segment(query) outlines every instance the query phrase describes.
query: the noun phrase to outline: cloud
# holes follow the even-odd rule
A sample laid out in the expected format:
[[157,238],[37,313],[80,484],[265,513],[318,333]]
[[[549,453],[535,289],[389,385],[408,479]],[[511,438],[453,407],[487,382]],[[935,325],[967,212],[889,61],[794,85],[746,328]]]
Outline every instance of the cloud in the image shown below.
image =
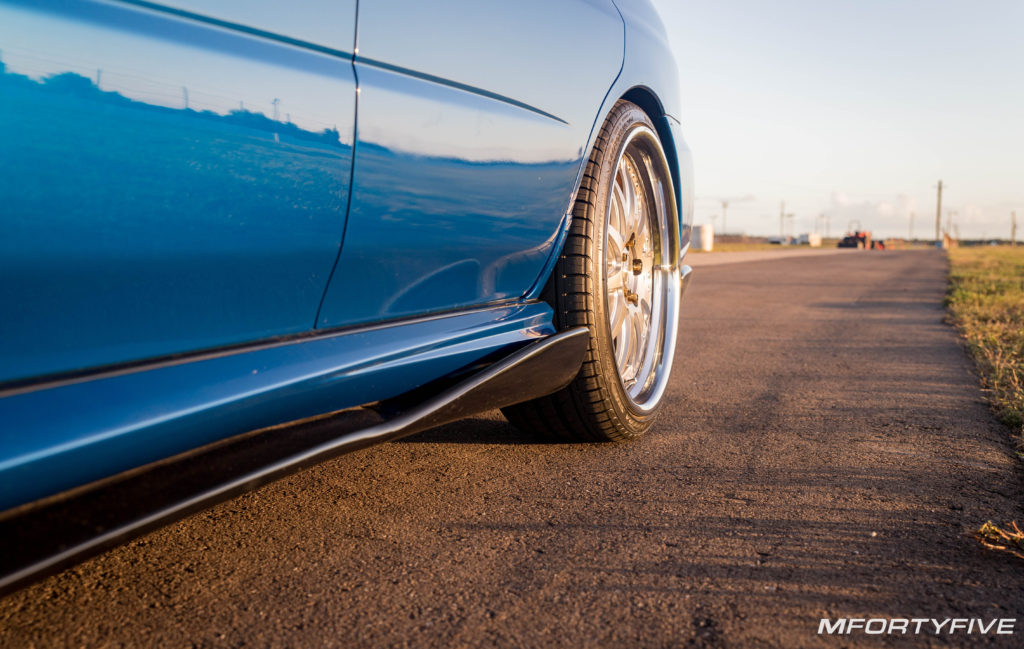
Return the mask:
[[893,197],[880,200],[856,200],[844,191],[833,191],[830,196],[829,207],[827,211],[833,224],[841,228],[876,230],[887,232],[900,231],[905,232],[910,213],[918,212],[915,198],[906,194],[899,194]]
[[739,196],[716,196],[704,195],[696,197],[696,201],[706,201],[720,203],[725,200],[730,204],[753,202],[757,200],[755,195],[749,193]]

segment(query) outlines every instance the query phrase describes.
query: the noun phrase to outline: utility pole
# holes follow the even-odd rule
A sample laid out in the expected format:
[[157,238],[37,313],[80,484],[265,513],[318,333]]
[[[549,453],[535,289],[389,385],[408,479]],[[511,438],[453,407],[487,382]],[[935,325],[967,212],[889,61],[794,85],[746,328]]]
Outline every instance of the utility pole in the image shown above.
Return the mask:
[[273,108],[273,117],[274,121],[279,121],[279,98],[274,98],[272,102]]
[[943,183],[941,179],[938,181],[937,192],[938,190],[937,197],[936,219],[935,228],[935,237],[936,243],[941,244],[940,232],[941,224],[941,211],[942,197]]
[[722,208],[722,234],[724,235],[726,231],[726,211],[729,204],[728,200],[721,200]]
[[783,200],[780,204],[780,237],[784,239],[785,237],[785,204]]
[[1016,230],[1017,224],[1015,211],[1011,213],[1011,246],[1016,246]]

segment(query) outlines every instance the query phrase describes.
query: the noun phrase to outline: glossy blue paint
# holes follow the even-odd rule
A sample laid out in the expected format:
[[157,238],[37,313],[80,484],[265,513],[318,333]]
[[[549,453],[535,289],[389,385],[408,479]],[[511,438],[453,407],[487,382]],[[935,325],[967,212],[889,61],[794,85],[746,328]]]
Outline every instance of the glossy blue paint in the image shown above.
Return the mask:
[[299,5],[273,0],[165,0],[160,1],[136,0],[113,0],[125,4],[222,26],[232,30],[255,34],[308,48],[326,50],[339,56],[350,57],[355,48],[356,26],[356,0],[302,0]]
[[[353,47],[355,0],[305,0],[301,8],[265,0],[241,3],[230,0],[0,0],[0,201],[0,385],[0,492],[1,509],[253,429],[394,396],[552,331],[550,308],[523,299],[537,295],[561,246],[572,196],[602,120],[619,97],[628,96],[649,111],[673,165],[685,239],[692,219],[692,164],[681,132],[676,70],[655,13],[647,0],[454,0],[445,3],[369,0],[359,6],[358,49]],[[148,364],[153,358],[262,340],[261,346]],[[9,381],[86,369],[77,379],[14,389]],[[467,308],[448,315],[379,325],[383,321]],[[310,337],[311,329],[378,323]],[[129,361],[143,362],[137,369],[95,370]],[[358,139],[354,132],[358,78]]]
[[625,51],[623,67],[600,111],[604,116],[619,98],[626,98],[641,106],[650,116],[655,125],[673,171],[680,225],[681,246],[684,253],[690,241],[693,218],[694,179],[691,152],[683,137],[680,124],[681,112],[678,67],[669,45],[664,27],[656,10],[649,0],[613,0],[621,13],[625,24]]
[[549,306],[533,302],[298,340],[235,353],[19,393],[0,398],[0,450],[0,510],[234,435],[247,431],[395,396],[470,364],[490,354],[554,333]]
[[625,52],[623,69],[612,92],[615,97],[625,96],[630,89],[637,88],[648,90],[659,111],[678,120],[681,116],[678,66],[672,53],[664,26],[656,10],[649,0],[613,0],[622,15],[625,26]]
[[[0,382],[257,340],[310,330],[341,242],[351,169],[355,92],[351,61],[278,41],[120,3],[42,0],[30,3],[0,2],[0,166],[4,216],[0,233]],[[354,21],[354,1],[334,3],[336,8],[349,7]],[[351,47],[351,34],[334,44]]]
[[463,0],[441,3],[411,3],[404,0],[377,0],[360,5],[356,72],[360,88],[354,188],[342,252],[317,322],[320,328],[384,320],[433,311],[479,305],[524,297],[546,270],[574,191],[597,110],[621,64],[622,22],[610,0],[575,0],[557,3],[538,0],[516,2]]

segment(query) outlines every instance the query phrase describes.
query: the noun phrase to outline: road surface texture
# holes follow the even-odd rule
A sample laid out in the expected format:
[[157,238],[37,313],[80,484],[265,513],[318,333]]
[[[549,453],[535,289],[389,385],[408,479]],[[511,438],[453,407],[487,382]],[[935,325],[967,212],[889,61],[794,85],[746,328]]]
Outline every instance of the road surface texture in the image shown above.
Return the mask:
[[[649,437],[622,445],[547,444],[509,427],[496,412],[343,457],[203,512],[0,600],[0,647],[582,647],[731,647],[1021,645],[1024,623],[1024,561],[981,548],[969,533],[986,520],[1024,520],[1022,478],[1007,430],[993,421],[955,332],[942,321],[946,260],[936,251],[826,255],[714,266],[698,271],[684,305],[684,320],[667,408]],[[816,636],[821,617],[1018,618],[1017,635],[896,638],[858,634],[841,638]]]

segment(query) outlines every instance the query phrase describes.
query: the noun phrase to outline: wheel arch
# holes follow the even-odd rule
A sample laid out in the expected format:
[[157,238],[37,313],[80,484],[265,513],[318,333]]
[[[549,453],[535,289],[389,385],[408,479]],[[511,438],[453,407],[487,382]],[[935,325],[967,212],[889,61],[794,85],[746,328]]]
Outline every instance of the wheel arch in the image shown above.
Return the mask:
[[662,102],[656,93],[646,86],[638,85],[632,87],[623,94],[620,99],[632,102],[644,111],[654,125],[671,172],[676,206],[681,250],[687,249],[690,238],[690,214],[692,210],[688,206],[692,201],[692,189],[689,181],[690,173],[688,167],[684,169],[680,159],[681,148],[688,157],[689,150],[684,142],[674,132],[673,123],[678,124],[665,110]]
[[[615,92],[614,86],[608,94],[595,122],[594,129],[598,131],[618,102],[624,100],[636,104],[648,117],[654,125],[671,173],[677,215],[679,251],[683,254],[688,250],[691,234],[693,193],[692,184],[692,166],[689,149],[682,137],[678,121],[667,113],[659,95],[646,85],[638,84],[628,88],[625,92]],[[525,299],[539,299],[549,302],[551,275],[554,265],[564,245],[564,238],[568,231],[570,219],[566,218],[559,226],[550,258],[536,281],[524,295]],[[575,199],[575,195],[594,142],[593,135],[586,148],[587,153],[582,159],[577,182],[570,205]]]

